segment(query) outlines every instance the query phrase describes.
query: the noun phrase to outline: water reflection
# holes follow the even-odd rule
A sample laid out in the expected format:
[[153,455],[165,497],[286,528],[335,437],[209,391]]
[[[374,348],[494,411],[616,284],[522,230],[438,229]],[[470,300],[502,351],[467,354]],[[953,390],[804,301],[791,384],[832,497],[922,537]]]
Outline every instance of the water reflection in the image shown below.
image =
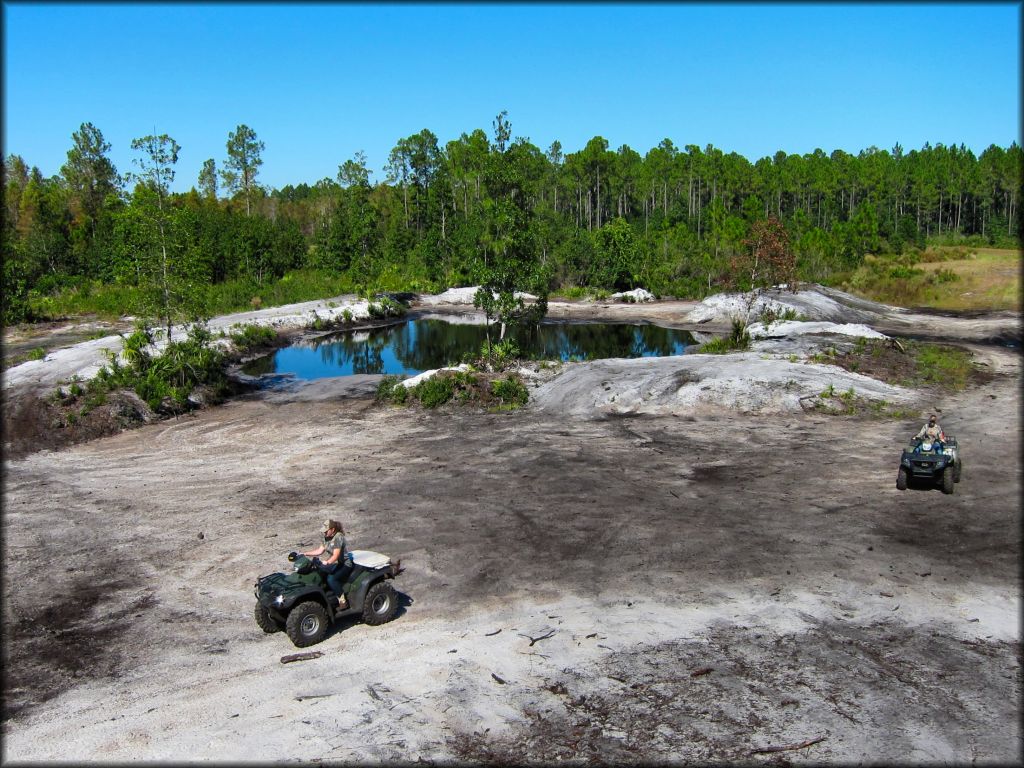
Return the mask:
[[[244,371],[251,375],[290,373],[303,380],[354,374],[395,374],[414,375],[423,371],[460,362],[464,354],[477,352],[486,337],[484,325],[453,324],[433,319],[421,319],[383,328],[340,334],[282,349],[273,354],[253,361],[245,366]],[[570,324],[550,322],[534,328],[512,331],[513,337],[525,357],[561,361],[682,355],[695,341],[689,332],[655,326],[601,323]],[[498,337],[496,328],[491,339]]]

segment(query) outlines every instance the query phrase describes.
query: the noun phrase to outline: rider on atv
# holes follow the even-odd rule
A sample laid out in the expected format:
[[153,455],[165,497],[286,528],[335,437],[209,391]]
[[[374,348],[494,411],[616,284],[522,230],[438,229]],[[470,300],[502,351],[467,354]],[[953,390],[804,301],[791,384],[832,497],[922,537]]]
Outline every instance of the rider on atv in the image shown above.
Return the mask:
[[921,452],[922,448],[922,440],[925,443],[931,443],[932,449],[937,453],[942,453],[946,439],[944,432],[938,422],[935,414],[931,414],[927,423],[923,426],[914,439],[918,441],[917,447],[914,452]]

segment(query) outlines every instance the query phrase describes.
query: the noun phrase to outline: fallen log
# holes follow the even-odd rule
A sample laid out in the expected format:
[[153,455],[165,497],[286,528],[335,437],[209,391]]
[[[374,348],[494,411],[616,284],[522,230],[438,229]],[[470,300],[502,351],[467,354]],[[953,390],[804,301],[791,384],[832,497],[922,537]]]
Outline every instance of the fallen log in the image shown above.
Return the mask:
[[323,653],[319,651],[309,652],[299,653],[282,656],[280,660],[281,664],[285,664],[298,661],[315,659],[323,656]]
[[811,739],[795,744],[776,746],[770,746],[757,749],[751,750],[750,754],[764,754],[803,749],[823,741],[826,739],[825,735],[817,738]]

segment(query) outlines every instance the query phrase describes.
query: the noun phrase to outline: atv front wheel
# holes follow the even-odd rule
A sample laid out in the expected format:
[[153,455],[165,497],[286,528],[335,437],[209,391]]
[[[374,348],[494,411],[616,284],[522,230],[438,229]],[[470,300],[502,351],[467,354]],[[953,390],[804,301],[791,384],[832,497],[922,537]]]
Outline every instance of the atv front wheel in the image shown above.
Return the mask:
[[945,494],[953,494],[955,486],[954,484],[955,480],[954,473],[951,468],[948,468],[943,471],[942,484],[942,489]]
[[255,606],[254,617],[257,624],[265,633],[269,634],[281,631],[283,629],[282,625],[271,617],[268,611],[261,603],[257,602]]
[[954,466],[953,475],[953,479],[955,483],[959,483],[961,478],[962,465],[958,461]]
[[365,598],[363,610],[363,622],[369,625],[379,625],[394,619],[398,609],[397,593],[391,584],[386,581],[380,581],[370,587]]
[[908,476],[907,470],[903,467],[901,467],[898,472],[896,483],[897,489],[902,491],[906,490],[907,486]]
[[289,637],[296,647],[306,647],[321,642],[325,637],[328,627],[328,617],[324,608],[319,602],[308,600],[297,604],[288,615],[286,623],[286,630]]

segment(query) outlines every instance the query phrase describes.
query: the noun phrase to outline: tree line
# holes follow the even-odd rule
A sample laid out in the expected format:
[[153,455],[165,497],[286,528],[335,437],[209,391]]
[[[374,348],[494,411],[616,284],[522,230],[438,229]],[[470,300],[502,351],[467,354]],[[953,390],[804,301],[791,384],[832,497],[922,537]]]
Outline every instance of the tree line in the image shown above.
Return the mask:
[[[800,280],[823,281],[856,268],[867,253],[894,252],[945,242],[1018,247],[1022,148],[991,145],[977,156],[963,145],[926,144],[918,150],[868,148],[854,155],[840,150],[765,157],[753,162],[734,152],[664,140],[643,155],[625,144],[613,150],[600,135],[572,154],[555,141],[545,150],[514,134],[506,112],[500,113],[488,133],[478,128],[442,146],[429,129],[398,140],[390,153],[384,179],[375,181],[362,152],[340,163],[335,177],[271,190],[258,183],[264,143],[244,124],[228,134],[223,160],[207,159],[188,193],[170,193],[180,147],[170,136],[144,136],[133,141],[133,170],[121,175],[108,158],[110,147],[97,127],[86,122],[73,134],[65,165],[49,179],[13,153],[3,160],[3,320],[9,323],[31,318],[29,296],[96,284],[131,287],[141,306],[124,308],[169,323],[189,314],[201,314],[204,289],[230,280],[242,281],[254,293],[293,270],[315,270],[346,277],[354,288],[422,291],[477,284],[491,285],[507,305],[515,288],[546,297],[550,291],[586,287],[617,290],[643,286],[657,293],[696,298],[723,288],[749,288],[751,251],[767,236],[787,250]],[[512,317],[527,306],[483,306],[493,316]]]

